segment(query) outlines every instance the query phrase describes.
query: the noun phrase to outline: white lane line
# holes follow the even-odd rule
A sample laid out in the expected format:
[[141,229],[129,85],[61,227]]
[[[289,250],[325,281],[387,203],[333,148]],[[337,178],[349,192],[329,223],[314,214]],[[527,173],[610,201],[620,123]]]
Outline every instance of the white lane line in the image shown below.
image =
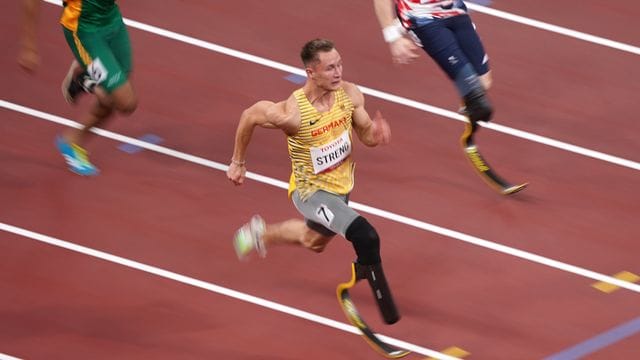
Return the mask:
[[21,360],[21,359],[16,357],[10,356],[6,354],[0,353],[0,360]]
[[[484,127],[502,133],[559,149],[625,167],[636,170],[640,170],[640,162],[638,162],[575,145],[532,133],[502,125],[492,121],[488,123],[480,123]],[[447,110],[391,94],[361,86],[359,86],[363,93],[395,103],[445,117],[461,121],[466,122],[465,117],[455,112]]]
[[[277,311],[360,336],[360,332],[356,327],[321,316],[302,310],[217,285],[150,265],[94,249],[69,242],[11,225],[0,222],[0,230],[58,247],[107,261],[181,283],[239,300]],[[458,359],[448,355],[391,337],[380,335],[380,339],[389,344],[421,354],[439,359],[453,360]]]
[[[306,76],[304,70],[261,57],[215,44],[209,42],[125,18],[125,23],[133,28],[152,33],[160,36],[233,57],[289,73]],[[640,163],[630,160],[589,149],[532,133],[491,122],[482,125],[489,129],[570,152],[593,158],[640,171]],[[458,113],[388,93],[359,85],[362,93],[391,102],[460,121],[466,121],[464,117]],[[42,0],[54,4],[58,3],[52,0]]]
[[[578,31],[544,22],[532,19],[522,16],[473,3],[467,2],[466,4],[469,9],[488,15],[497,17],[509,21],[570,37],[578,39],[587,42],[627,52],[640,55],[640,48],[635,46]],[[63,4],[58,0],[42,0],[45,2],[60,6]]]
[[[519,258],[591,279],[605,282],[640,293],[640,284],[636,284],[548,258],[521,250],[496,243],[463,233],[369,206],[351,201],[350,206],[357,210],[441,235]],[[160,153],[183,160],[226,172],[228,166],[223,164],[154,144],[149,143],[105,130],[95,128],[91,131],[101,136],[121,142],[129,143],[145,149]],[[0,99],[0,106],[28,115],[67,126],[80,127],[80,124],[61,117],[4,101]],[[245,177],[283,189],[288,189],[288,183],[255,173],[247,172]]]
[[525,25],[566,36],[603,46],[608,47],[630,53],[640,55],[640,47],[635,46],[578,31],[563,27],[528,18],[492,8],[472,3],[466,3],[468,8],[475,11]]

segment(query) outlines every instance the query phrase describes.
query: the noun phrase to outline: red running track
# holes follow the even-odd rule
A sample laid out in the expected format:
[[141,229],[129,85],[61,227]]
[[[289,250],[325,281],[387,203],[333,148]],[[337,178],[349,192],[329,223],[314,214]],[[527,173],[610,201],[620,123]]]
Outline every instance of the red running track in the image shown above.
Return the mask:
[[[0,222],[279,303],[345,323],[334,294],[335,285],[348,277],[353,252],[346,240],[336,239],[322,256],[296,248],[273,248],[266,260],[238,263],[229,241],[233,232],[255,212],[274,222],[298,215],[282,189],[253,180],[236,189],[226,179],[223,172],[155,152],[124,153],[113,140],[98,136],[87,145],[103,174],[91,180],[69,174],[52,145],[61,125],[6,108],[1,111]],[[479,139],[483,152],[506,178],[532,182],[526,192],[507,199],[494,194],[473,174],[456,143],[463,126],[458,122],[367,95],[368,111],[380,109],[392,124],[393,144],[380,149],[355,148],[358,170],[354,201],[609,276],[623,270],[639,274],[638,171],[490,130],[483,130]],[[378,359],[362,340],[346,332],[187,284],[3,231],[0,235],[0,324],[0,353],[26,359],[62,358],[247,359]],[[395,326],[381,325],[366,289],[355,291],[369,322],[381,333],[436,352],[455,345],[469,352],[470,359],[537,359],[549,357],[639,316],[637,291],[622,289],[607,295],[590,287],[595,280],[363,212],[380,231],[387,272],[404,319]],[[498,108],[497,123],[638,162],[640,146],[635,137],[640,128],[634,106],[640,86],[636,55],[581,41],[474,12],[474,17],[491,57],[495,81],[492,97]],[[392,68],[369,4],[335,1],[301,5],[292,1],[250,1],[242,7],[232,2],[165,1],[161,8],[150,0],[141,0],[120,5],[128,18],[297,67],[299,47],[317,35],[334,39],[345,62],[345,78],[358,84],[451,110],[457,107],[452,86],[426,57],[406,68]],[[284,72],[131,28],[135,65],[134,83],[142,101],[133,117],[113,120],[106,129],[126,136],[159,135],[163,146],[223,164],[229,161],[239,112],[258,99],[283,99],[298,86],[286,80]],[[70,119],[80,116],[90,103],[87,98],[76,108],[68,107],[59,94],[59,83],[71,59],[56,23],[60,8],[45,4],[41,15],[42,67],[33,77],[16,68],[18,5],[12,2],[3,13],[2,97],[4,101]],[[638,46],[639,29],[634,25],[640,6],[619,4],[604,11],[596,1],[573,1],[549,15],[532,1],[493,5],[499,9]],[[247,161],[252,172],[285,182],[290,172],[283,135],[265,130],[256,132]],[[634,358],[640,347],[639,333],[588,354],[593,359]]]

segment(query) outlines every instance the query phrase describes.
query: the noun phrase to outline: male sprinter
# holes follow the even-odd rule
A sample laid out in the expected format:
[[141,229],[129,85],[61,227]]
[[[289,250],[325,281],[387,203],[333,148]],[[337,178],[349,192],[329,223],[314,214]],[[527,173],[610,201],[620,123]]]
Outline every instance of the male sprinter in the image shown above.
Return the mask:
[[[485,93],[491,87],[491,74],[486,53],[465,6],[463,0],[373,0],[375,12],[382,28],[384,39],[389,45],[393,61],[400,64],[405,64],[416,58],[419,44],[454,83],[464,105],[472,125],[475,129],[477,121],[490,121],[493,110]],[[412,38],[405,36],[408,29]]]
[[460,110],[469,120],[461,137],[461,143],[465,154],[476,172],[492,187],[503,195],[515,194],[525,188],[527,183],[514,185],[501,178],[482,157],[473,139],[478,127],[478,121],[490,121],[494,110],[486,94],[492,82],[487,55],[473,23],[462,0],[373,0],[375,12],[382,30],[384,39],[389,45],[393,61],[399,64],[406,64],[419,56],[416,52],[419,45],[433,59],[455,85],[463,105]]
[[234,245],[238,255],[242,259],[255,249],[260,256],[264,257],[268,248],[277,244],[301,245],[316,252],[322,252],[335,234],[341,234],[353,244],[357,257],[355,265],[360,278],[367,278],[378,298],[385,321],[390,324],[397,322],[399,318],[383,273],[380,254],[380,240],[376,231],[368,221],[347,205],[349,196],[354,184],[354,163],[352,157],[352,128],[362,143],[371,147],[388,143],[390,139],[390,126],[379,113],[372,120],[364,108],[364,96],[354,84],[342,80],[342,60],[332,41],[317,38],[304,45],[301,56],[307,75],[307,81],[303,87],[293,92],[287,100],[276,103],[268,101],[259,101],[242,113],[236,133],[234,150],[227,174],[228,178],[236,185],[244,183],[246,152],[255,126],[280,129],[286,134],[292,167],[289,192],[295,206],[306,220],[292,219],[276,224],[265,224],[260,216],[255,216],[235,233]]
[[[82,146],[90,129],[104,122],[115,112],[126,115],[131,113],[137,108],[137,98],[128,79],[132,66],[130,40],[119,9],[114,0],[64,0],[62,15],[60,21],[67,42],[75,58],[62,84],[63,95],[69,103],[73,103],[79,94],[86,92],[96,94],[96,100],[90,111],[82,120],[83,129],[69,128],[56,138],[56,144],[71,171],[81,175],[89,176],[98,174],[98,169],[89,162],[86,151]],[[41,0],[23,0],[24,7],[22,44],[18,62],[27,70],[33,71],[38,64],[38,56],[35,26]]]

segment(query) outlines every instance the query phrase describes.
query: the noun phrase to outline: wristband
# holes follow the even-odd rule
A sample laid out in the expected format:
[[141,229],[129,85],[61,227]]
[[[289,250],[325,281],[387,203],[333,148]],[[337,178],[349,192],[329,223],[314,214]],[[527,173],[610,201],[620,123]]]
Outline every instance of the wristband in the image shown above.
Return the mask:
[[238,161],[232,158],[231,161],[234,164],[240,166],[244,166],[246,162],[247,161]]
[[406,31],[402,26],[399,20],[396,19],[392,24],[382,29],[384,40],[388,43],[392,43],[399,39],[399,38],[403,37]]

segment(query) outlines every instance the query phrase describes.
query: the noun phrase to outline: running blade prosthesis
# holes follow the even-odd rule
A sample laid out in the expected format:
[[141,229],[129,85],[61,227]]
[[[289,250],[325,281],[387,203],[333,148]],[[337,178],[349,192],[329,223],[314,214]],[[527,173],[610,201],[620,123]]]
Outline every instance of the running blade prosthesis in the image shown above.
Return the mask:
[[475,128],[472,124],[467,123],[460,140],[464,151],[472,166],[481,177],[488,184],[502,195],[508,195],[516,193],[524,189],[529,183],[523,183],[518,185],[514,185],[508,182],[496,174],[482,156],[474,142],[474,135],[477,129],[477,124]]
[[[348,290],[355,286],[356,282],[364,277],[357,277],[356,264],[352,262],[352,274],[349,282],[339,284],[336,291],[339,302],[346,316],[352,325],[356,326],[361,332],[363,337],[367,342],[375,351],[388,358],[395,359],[401,358],[409,354],[410,351],[396,348],[380,340],[364,320],[357,309],[350,296]],[[394,322],[399,318],[394,304],[391,309],[383,308],[380,309],[387,323],[389,319]],[[382,306],[380,300],[377,298],[379,306]]]

